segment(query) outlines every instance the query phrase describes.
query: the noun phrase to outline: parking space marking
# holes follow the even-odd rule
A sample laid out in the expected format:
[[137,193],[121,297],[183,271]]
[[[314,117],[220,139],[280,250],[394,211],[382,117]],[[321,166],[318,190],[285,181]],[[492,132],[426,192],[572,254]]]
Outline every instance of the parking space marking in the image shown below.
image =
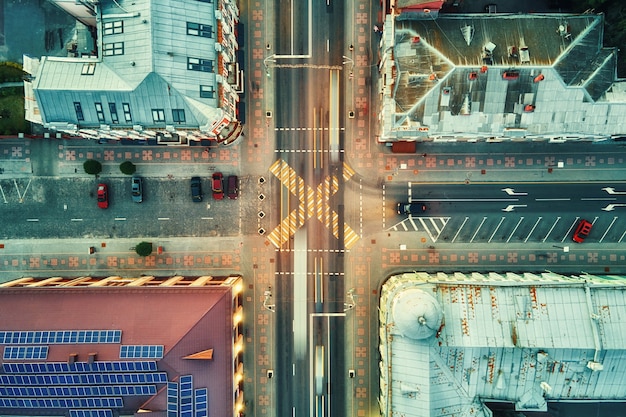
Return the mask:
[[626,230],[625,229],[624,233],[623,233],[618,241],[618,243],[621,243],[623,239],[626,234]]
[[480,229],[485,222],[487,218],[488,217],[483,217],[483,219],[479,226],[478,227],[474,234],[470,240],[470,243],[473,242],[474,239],[478,233]]
[[5,204],[8,204],[8,202],[4,193],[4,191],[2,187],[2,185],[0,185],[0,192],[2,195],[3,200]]
[[524,241],[524,243],[527,243],[528,240],[534,231],[535,229],[542,219],[542,218],[543,217],[539,216],[536,222],[529,233]]
[[570,234],[572,230],[577,223],[579,221],[580,217],[576,217],[573,223],[572,223],[570,227],[564,236],[561,241],[562,244],[565,240]]
[[497,231],[505,219],[505,217],[502,217],[500,221],[490,237],[488,241],[490,243],[492,240]]
[[542,241],[543,242],[547,241],[546,240],[549,236],[561,218],[559,215],[555,221],[550,229]]
[[469,217],[465,217],[465,218],[451,242],[454,243],[459,234],[466,223],[468,221]]
[[613,220],[607,228],[605,232],[602,236],[599,241],[601,243],[612,227],[613,225],[616,221],[618,217],[616,215],[613,219]]
[[508,238],[506,242],[509,243],[510,240],[520,225],[524,219],[524,217],[521,217],[520,219],[511,233]]

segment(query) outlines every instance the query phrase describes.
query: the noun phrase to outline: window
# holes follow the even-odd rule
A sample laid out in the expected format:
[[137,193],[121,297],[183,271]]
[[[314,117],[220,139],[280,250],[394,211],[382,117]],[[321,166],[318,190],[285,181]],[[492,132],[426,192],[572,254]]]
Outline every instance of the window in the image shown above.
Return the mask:
[[185,114],[184,109],[172,109],[172,113],[173,121],[176,123],[184,123],[185,121]]
[[103,46],[103,50],[104,56],[124,55],[124,43],[122,42],[117,42],[115,43],[105,43]]
[[132,122],[132,117],[129,103],[123,103],[123,109],[124,117],[125,121],[129,123]]
[[115,124],[119,123],[119,121],[115,103],[109,103],[109,109],[111,117],[112,122]]
[[96,112],[99,122],[104,122],[105,120],[104,115],[103,108],[101,103],[95,103]]
[[165,117],[164,110],[162,109],[152,109],[152,113],[153,121],[156,123],[161,122],[165,122]]
[[79,121],[84,121],[84,117],[81,104],[79,103],[81,102],[73,102],[78,122]]
[[204,85],[200,85],[200,97],[203,98],[214,98],[214,94],[215,92],[213,86]]
[[190,22],[187,22],[187,34],[189,35],[210,38],[212,37],[212,26],[208,25]]
[[109,22],[104,22],[103,27],[103,35],[106,35],[119,34],[123,33],[123,21],[113,21]]
[[188,70],[207,72],[213,72],[213,61],[205,59],[195,58],[188,57]]
[[85,63],[82,68],[81,75],[92,75],[95,73],[96,63]]

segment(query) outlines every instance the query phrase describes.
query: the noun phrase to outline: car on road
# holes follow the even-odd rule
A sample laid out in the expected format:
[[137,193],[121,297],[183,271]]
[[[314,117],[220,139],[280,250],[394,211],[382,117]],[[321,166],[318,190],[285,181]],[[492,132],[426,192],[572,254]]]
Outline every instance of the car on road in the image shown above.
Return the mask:
[[582,243],[588,235],[592,228],[592,223],[584,219],[581,219],[576,228],[573,234],[572,238],[574,242],[578,243]]
[[191,178],[191,190],[192,198],[193,202],[202,202],[203,197],[202,195],[201,182],[201,178],[196,176],[195,176]]
[[397,203],[397,213],[400,215],[416,215],[424,213],[427,209],[426,204],[419,202],[411,202],[407,203]]
[[227,194],[230,199],[237,199],[238,197],[238,177],[234,175],[230,175],[227,180]]
[[215,172],[212,176],[212,184],[213,198],[217,200],[222,200],[224,196],[223,185],[223,176],[221,172]]
[[131,179],[131,193],[133,202],[140,203],[143,201],[143,196],[142,181],[141,177],[137,176],[133,176]]
[[98,207],[104,209],[108,208],[109,204],[108,191],[108,187],[105,183],[100,183],[99,185],[98,183],[97,194],[97,203]]

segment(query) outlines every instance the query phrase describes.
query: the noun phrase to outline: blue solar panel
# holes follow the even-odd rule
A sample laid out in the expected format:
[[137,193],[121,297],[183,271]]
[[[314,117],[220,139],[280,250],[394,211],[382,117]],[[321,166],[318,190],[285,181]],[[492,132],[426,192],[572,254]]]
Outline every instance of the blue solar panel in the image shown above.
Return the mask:
[[70,417],[113,417],[113,411],[110,409],[71,409],[70,412]]
[[80,386],[76,387],[64,386],[45,386],[41,387],[19,386],[0,386],[0,397],[75,397],[120,396],[155,395],[157,391],[156,385],[107,385],[103,386]]
[[157,361],[139,361],[113,362],[97,361],[92,363],[84,362],[77,362],[73,363],[61,362],[29,363],[3,363],[3,371],[6,373],[36,373],[40,374],[47,373],[94,372],[111,372],[117,369],[130,372],[147,371],[157,371]]
[[120,348],[120,358],[163,358],[164,345],[121,345]]
[[39,343],[44,344],[91,343],[121,343],[121,330],[60,330],[58,331],[0,331],[0,344],[35,344]]
[[53,398],[41,399],[19,398],[0,398],[0,407],[13,408],[119,408],[123,407],[123,401],[121,397],[102,397],[100,398]]
[[208,392],[207,388],[202,388],[198,389],[195,389],[194,393],[195,413],[195,417],[208,417]]
[[48,346],[5,346],[3,354],[3,360],[39,359],[46,359],[48,354]]
[[104,385],[121,385],[133,383],[144,384],[167,383],[167,374],[164,372],[154,372],[152,373],[141,373],[133,374],[134,378],[129,374],[114,373],[110,374],[71,374],[49,375],[32,375],[28,374],[20,375],[12,375],[0,374],[0,385],[18,385],[33,386],[37,385],[41,386],[48,385],[91,385],[95,384]]
[[178,388],[178,382],[167,382],[167,417],[178,417],[178,396],[179,395]]

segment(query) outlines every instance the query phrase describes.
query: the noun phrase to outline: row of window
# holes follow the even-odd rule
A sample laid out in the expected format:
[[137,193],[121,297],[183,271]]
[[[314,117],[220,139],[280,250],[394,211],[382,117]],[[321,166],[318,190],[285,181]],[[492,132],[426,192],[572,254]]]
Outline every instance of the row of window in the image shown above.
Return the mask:
[[[212,25],[205,24],[193,22],[187,22],[186,25],[187,35],[211,38],[213,37],[213,29]],[[124,33],[124,21],[120,20],[116,21],[103,22],[103,35],[109,35],[120,34]],[[106,49],[106,45],[115,45],[113,44],[105,44],[105,51]],[[122,52],[123,50],[123,43],[122,45]]]
[[[158,123],[166,123],[165,111],[164,109],[151,109],[153,122]],[[175,123],[185,123],[186,121],[185,113],[184,109],[172,109],[172,121]],[[114,103],[108,103],[109,115],[113,124],[119,124],[119,119],[116,104]],[[214,98],[214,88],[211,86],[200,85],[200,97],[205,98]],[[106,122],[103,104],[99,102],[94,103],[97,117],[99,122],[103,123]],[[132,117],[129,103],[122,103],[122,107],[125,123],[132,123]],[[85,120],[82,104],[79,102],[73,102],[74,106],[76,117],[79,122]]]

